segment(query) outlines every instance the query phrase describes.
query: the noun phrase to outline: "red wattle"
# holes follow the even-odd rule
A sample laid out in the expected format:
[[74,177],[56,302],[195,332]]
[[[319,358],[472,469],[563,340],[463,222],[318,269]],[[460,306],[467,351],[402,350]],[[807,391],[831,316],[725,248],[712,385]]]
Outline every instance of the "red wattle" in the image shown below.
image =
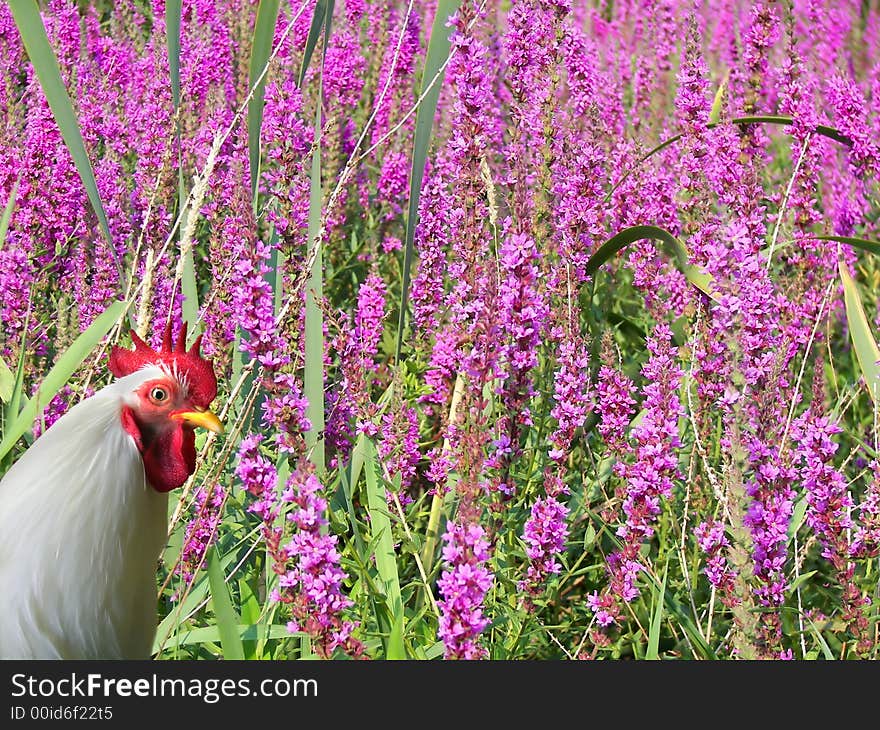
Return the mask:
[[152,434],[144,430],[138,425],[133,410],[127,406],[122,408],[121,419],[123,427],[133,438],[141,454],[148,483],[158,492],[165,493],[181,486],[194,471],[196,462],[195,435],[193,429],[180,422],[175,422],[166,429]]
[[195,469],[196,455],[194,430],[178,423],[173,428],[158,435],[142,454],[147,480],[156,491],[163,493],[168,492],[182,485]]

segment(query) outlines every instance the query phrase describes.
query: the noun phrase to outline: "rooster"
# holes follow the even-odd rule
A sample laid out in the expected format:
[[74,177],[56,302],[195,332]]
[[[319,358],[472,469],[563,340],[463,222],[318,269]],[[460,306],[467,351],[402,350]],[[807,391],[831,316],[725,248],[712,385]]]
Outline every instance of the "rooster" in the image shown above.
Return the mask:
[[168,492],[182,485],[195,469],[195,427],[222,433],[221,421],[207,408],[216,396],[217,384],[212,364],[199,355],[200,337],[187,352],[185,324],[174,347],[170,325],[158,353],[132,332],[133,350],[113,347],[108,365],[116,380],[71,409],[38,438],[0,481],[0,658],[91,659],[149,658],[156,631],[157,561],[167,539]]

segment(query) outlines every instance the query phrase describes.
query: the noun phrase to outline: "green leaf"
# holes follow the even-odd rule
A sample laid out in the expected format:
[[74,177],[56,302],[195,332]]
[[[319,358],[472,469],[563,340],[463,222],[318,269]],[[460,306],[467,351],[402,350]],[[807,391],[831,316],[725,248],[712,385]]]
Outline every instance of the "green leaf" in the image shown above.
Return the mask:
[[717,125],[720,121],[723,108],[723,103],[725,96],[729,77],[729,73],[726,73],[724,78],[715,93],[708,120],[710,126]]
[[861,301],[858,288],[850,275],[844,262],[840,261],[838,267],[844,291],[845,307],[849,332],[866,385],[873,401],[876,405],[878,401],[878,383],[880,379],[880,351],[872,335]]
[[312,18],[310,28],[305,47],[297,84],[300,88],[302,86],[316,45],[321,33],[321,26],[325,26],[326,35],[329,36],[329,27],[334,5],[333,0],[317,0]]
[[814,575],[818,572],[814,570],[804,573],[800,574],[790,585],[787,592],[792,593]]
[[375,563],[385,594],[387,607],[391,615],[390,625],[384,627],[389,634],[386,644],[386,659],[405,659],[406,655],[403,639],[403,607],[390,519],[384,486],[378,475],[378,455],[372,441],[360,434],[355,448],[361,451],[366,481],[368,506],[372,531],[375,538]]
[[874,254],[880,255],[880,242],[867,239],[830,235],[819,235],[808,237],[817,240],[822,240],[842,243],[865,251]]
[[[311,164],[307,252],[314,257],[306,289],[305,324],[305,343],[304,394],[308,402],[306,414],[312,427],[305,435],[306,444],[309,450],[311,460],[319,473],[324,470],[325,460],[324,442],[320,441],[325,427],[324,398],[324,349],[322,300],[323,296],[323,276],[322,243],[320,235],[323,194],[321,177],[322,81],[319,85],[315,121],[315,141]],[[333,3],[327,5],[324,41],[325,50],[329,37]]]
[[117,301],[109,306],[70,346],[61,356],[45,377],[34,396],[26,403],[15,420],[9,427],[0,443],[0,459],[6,456],[20,436],[29,429],[40,412],[50,401],[101,340],[119,320],[123,315],[126,304],[122,301]]
[[[265,627],[249,624],[239,624],[235,629],[241,641],[248,641],[255,642],[259,639],[279,639],[300,636],[299,632],[293,633],[289,632],[286,625],[276,624]],[[215,626],[208,626],[189,629],[183,629],[174,636],[174,646],[181,646],[205,643],[222,643],[219,627]]]
[[[353,499],[353,490],[359,476],[362,465],[362,460],[357,468],[357,472],[354,471],[354,463],[355,453],[353,453],[351,463],[344,469],[340,470],[340,488],[343,496],[348,517],[352,526],[355,545],[358,555],[365,559],[363,539],[360,531],[357,526],[357,517],[354,506]],[[362,459],[362,452],[357,452],[357,455]]]
[[0,401],[7,403],[11,400],[15,380],[15,376],[3,360],[4,359],[0,358]]
[[[177,116],[175,133],[178,156],[178,209],[180,217],[180,231],[184,228],[186,215],[185,204],[187,196],[184,175],[179,115],[180,103],[180,65],[182,0],[170,0],[166,3],[165,16],[170,83],[174,110]],[[198,333],[198,292],[195,271],[193,246],[188,246],[183,252],[183,264],[181,276],[182,312],[183,319],[189,326],[189,339],[193,340]],[[189,211],[191,215],[196,215],[197,211]]]
[[[198,577],[185,594],[181,602],[175,602],[174,606],[159,624],[154,641],[152,652],[154,654],[158,653],[163,645],[167,649],[175,644],[178,636],[186,630],[181,624],[196,611],[208,593],[209,583],[206,577]],[[236,557],[234,553],[230,552],[221,559],[221,571],[232,565]]]
[[439,658],[443,656],[445,649],[445,647],[442,641],[438,641],[424,651],[426,659],[430,660]]
[[248,104],[247,120],[252,199],[255,207],[258,195],[257,189],[260,169],[260,139],[263,116],[266,75],[257,83],[257,79],[261,76],[270,58],[279,9],[280,0],[261,0],[258,8],[252,43],[249,72],[249,89],[255,89]]
[[[451,29],[447,20],[458,8],[460,0],[439,0],[434,19],[423,72],[420,97],[424,96],[418,110],[413,145],[409,202],[406,226],[401,298],[396,345],[396,363],[400,360],[409,294],[412,262],[414,255],[414,235],[418,220],[418,208],[425,166],[443,75],[442,70],[449,54]],[[433,86],[425,93],[437,74],[440,74]]]
[[788,542],[792,540],[804,521],[808,505],[805,496],[801,496],[794,504],[790,521],[788,527]]
[[812,620],[808,618],[810,628],[817,640],[820,646],[825,659],[831,661],[835,660],[835,656],[828,645],[826,641]]
[[6,236],[14,207],[16,201],[19,184],[19,180],[16,180],[10,193],[10,196],[4,209],[0,222],[0,251],[4,247]]
[[[717,659],[716,654],[705,640],[689,614],[685,609],[676,599],[672,592],[663,590],[662,595],[666,610],[673,616],[681,629],[686,633],[691,644],[700,657],[704,659]],[[650,572],[643,573],[656,589],[661,585]]]
[[[682,139],[684,135],[679,133],[663,141],[639,158],[634,166],[627,170],[622,177],[616,181],[604,198],[607,203],[613,194],[639,166],[644,161]],[[790,126],[795,123],[792,117],[780,115],[764,115],[760,116],[748,116],[731,119],[729,123],[737,125],[760,124],[772,124],[784,126]],[[817,125],[814,131],[819,134],[842,144],[849,146],[853,143],[848,137],[832,127],[824,125]],[[707,126],[707,130],[717,126],[720,122],[711,121]]]
[[[188,339],[191,344],[198,332],[199,306],[197,285],[195,272],[194,253],[194,245],[189,245],[183,253],[184,258],[181,279],[181,293],[183,298],[181,307],[183,320],[189,325],[188,332]],[[191,215],[196,215],[198,211],[190,211]]]
[[49,43],[37,4],[34,0],[12,0],[9,4],[26,50],[63,139],[72,157],[106,241],[120,280],[124,280],[123,271],[113,241],[105,211],[98,190],[92,166],[87,153],[70,97],[62,80],[56,56]]
[[[24,324],[22,328],[19,352],[12,389],[4,413],[4,419],[7,429],[3,432],[4,436],[8,434],[8,427],[15,422],[27,400],[24,394],[24,372],[27,353],[27,334],[29,330],[31,310],[31,301],[33,290],[29,291],[29,301]],[[0,462],[4,460],[5,454],[0,456]]]
[[173,106],[176,111],[180,105],[180,55],[181,43],[180,39],[182,4],[182,0],[166,0],[165,15],[170,82]]
[[638,240],[658,240],[662,242],[667,253],[689,282],[708,296],[717,301],[717,295],[712,288],[713,278],[690,263],[688,250],[681,241],[663,228],[651,225],[637,225],[625,229],[602,244],[585,265],[585,273],[590,276],[596,273],[600,267],[625,247]]
[[238,628],[241,622],[233,607],[222,569],[218,560],[216,547],[212,546],[209,550],[207,557],[207,571],[211,595],[219,636],[224,658],[229,660],[244,659],[244,651],[241,637]]
[[662,623],[664,601],[666,589],[666,582],[668,567],[668,562],[667,560],[660,585],[655,587],[653,596],[654,612],[652,616],[649,632],[647,652],[645,658],[649,660],[655,660],[659,659],[659,642]]

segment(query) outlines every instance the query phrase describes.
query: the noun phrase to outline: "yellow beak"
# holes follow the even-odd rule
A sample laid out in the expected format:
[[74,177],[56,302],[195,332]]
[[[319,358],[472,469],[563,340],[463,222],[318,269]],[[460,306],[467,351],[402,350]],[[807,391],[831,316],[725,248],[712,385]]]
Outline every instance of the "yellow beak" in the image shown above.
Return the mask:
[[176,413],[173,417],[177,419],[182,420],[194,426],[202,427],[216,433],[220,434],[224,432],[223,424],[213,412],[207,411],[191,411]]

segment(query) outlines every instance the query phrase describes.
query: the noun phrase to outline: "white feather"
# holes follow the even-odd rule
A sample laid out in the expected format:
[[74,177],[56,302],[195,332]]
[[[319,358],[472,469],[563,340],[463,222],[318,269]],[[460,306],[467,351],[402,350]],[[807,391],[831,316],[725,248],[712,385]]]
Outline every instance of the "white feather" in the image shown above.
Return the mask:
[[37,439],[0,482],[0,658],[56,658],[101,659],[150,657],[156,626],[156,561],[166,542],[168,497],[146,484],[142,459],[131,436],[123,429],[120,418],[122,405],[133,398],[133,392],[145,381],[164,376],[159,368],[149,367],[118,380],[75,406]]

